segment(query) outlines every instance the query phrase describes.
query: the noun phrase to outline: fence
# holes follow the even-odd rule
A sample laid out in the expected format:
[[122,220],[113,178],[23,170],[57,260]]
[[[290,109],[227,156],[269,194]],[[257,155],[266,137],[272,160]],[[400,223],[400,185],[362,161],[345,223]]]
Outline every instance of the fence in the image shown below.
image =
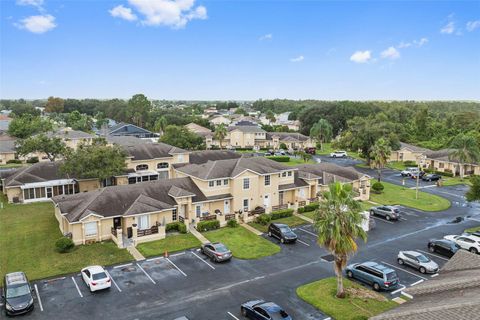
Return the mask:
[[149,229],[139,230],[137,232],[137,237],[145,236],[158,233],[158,226],[153,226]]

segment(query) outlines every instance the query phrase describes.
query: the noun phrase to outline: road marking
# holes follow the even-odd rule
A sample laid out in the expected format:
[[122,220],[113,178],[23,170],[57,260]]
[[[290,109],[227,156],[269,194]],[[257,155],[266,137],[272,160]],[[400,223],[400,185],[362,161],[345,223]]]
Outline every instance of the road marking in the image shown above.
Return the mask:
[[422,279],[410,285],[411,287],[421,283],[425,281],[425,280]]
[[408,221],[408,219],[401,217],[400,216],[399,220]]
[[144,269],[137,263],[136,264],[143,273],[150,279],[153,284],[157,284],[156,283]]
[[157,258],[152,258],[145,260],[148,262],[159,260],[164,259],[164,257],[155,257]]
[[323,320],[331,320],[331,317],[326,317],[328,318],[324,318]]
[[129,264],[118,265],[120,266],[115,266],[113,267],[114,269],[121,268],[132,265],[132,263],[127,263]]
[[402,287],[390,293],[392,295],[393,295],[405,289],[406,287],[403,285],[399,285]]
[[227,312],[227,314],[231,316],[233,318],[237,320],[241,320],[235,316],[230,312]]
[[35,291],[37,296],[40,308],[42,312],[44,311],[40,295],[39,296],[39,291],[36,283],[34,286],[35,287]]
[[168,258],[165,259],[171,264],[180,272],[186,277],[187,277],[187,274],[185,273],[175,264]]
[[311,245],[298,239],[297,240],[297,241],[307,246],[309,246]]
[[215,270],[215,267],[213,266],[209,263],[203,259],[194,252],[192,250],[192,254],[200,260],[206,264],[211,268],[214,270]]
[[67,278],[65,277],[58,277],[58,278],[43,280],[44,283],[48,283],[60,280],[63,280]]
[[393,222],[385,220],[386,219],[382,219],[374,216],[370,216],[373,218],[380,221],[387,223],[394,224]]
[[472,218],[473,217],[469,217],[466,219],[475,221],[480,222],[480,219]]
[[[431,185],[430,185],[418,187],[418,189],[430,188],[438,186],[435,184]],[[412,187],[408,188],[410,189],[416,189],[416,186]]]
[[309,234],[313,236],[318,237],[318,235],[314,233],[309,231],[302,228],[297,228],[297,229]]
[[416,250],[418,251],[428,255],[433,256],[440,259],[447,261],[448,261],[448,259],[444,257],[438,256],[440,255],[432,254],[432,253],[421,250]]
[[410,299],[413,299],[413,296],[409,294],[402,291],[401,294]]
[[430,276],[433,277],[431,278],[436,277],[440,274],[436,273]]
[[426,278],[409,271],[394,265],[387,263],[383,261],[380,261],[384,264],[391,266],[391,267],[405,272],[420,278],[424,280],[429,280]]
[[82,296],[83,298],[83,295],[80,290],[74,278],[75,277],[71,277],[72,281],[73,281],[76,288],[81,298]]
[[106,274],[107,274],[115,286],[118,290],[119,292],[123,292],[122,291],[117,284],[113,278],[107,270],[105,269]]
[[178,253],[170,255],[170,257],[173,257],[183,255],[185,254],[185,252],[182,252]]

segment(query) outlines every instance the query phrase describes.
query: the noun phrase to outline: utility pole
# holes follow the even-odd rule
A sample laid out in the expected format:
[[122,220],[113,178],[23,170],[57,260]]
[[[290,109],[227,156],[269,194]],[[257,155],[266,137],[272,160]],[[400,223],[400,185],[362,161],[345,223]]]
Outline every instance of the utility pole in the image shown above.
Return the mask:
[[420,158],[421,157],[417,156],[417,168],[418,170],[416,178],[416,200],[418,200],[419,189],[419,185],[420,171],[421,170],[420,167]]

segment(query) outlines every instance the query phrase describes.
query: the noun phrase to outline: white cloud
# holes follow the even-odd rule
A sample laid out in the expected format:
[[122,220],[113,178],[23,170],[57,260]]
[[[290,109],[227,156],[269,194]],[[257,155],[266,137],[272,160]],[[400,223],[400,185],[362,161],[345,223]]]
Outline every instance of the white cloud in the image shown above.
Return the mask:
[[111,16],[116,17],[129,21],[133,21],[137,20],[137,16],[134,14],[132,12],[131,8],[127,8],[122,5],[119,5],[109,10],[109,14],[110,12]]
[[357,51],[351,55],[350,60],[356,63],[366,63],[372,58],[371,55],[371,51],[369,50],[365,50],[367,51]]
[[37,7],[41,7],[43,5],[44,1],[42,0],[18,0],[15,2],[19,5],[29,5]]
[[412,44],[408,42],[401,42],[398,46],[398,48],[407,48],[411,46]]
[[273,36],[272,34],[264,34],[266,35],[262,35],[259,39],[261,41],[270,40],[274,37]]
[[57,26],[55,23],[55,17],[47,14],[48,15],[41,15],[31,16],[21,20],[15,24],[18,28],[27,30],[33,33],[39,34],[44,33],[53,29]]
[[304,57],[305,56],[301,55],[300,56],[293,58],[290,59],[291,62],[300,62],[304,60]]
[[400,52],[394,47],[392,46],[381,52],[381,57],[385,59],[390,59],[394,60],[400,58]]
[[416,46],[421,47],[427,43],[428,43],[429,39],[428,41],[428,38],[424,38],[426,37],[422,38],[419,40],[418,41],[416,40],[413,41],[415,45],[418,45]]
[[449,21],[443,28],[441,28],[440,32],[443,34],[450,34],[454,33],[455,29],[455,23],[453,21]]
[[144,16],[141,24],[152,26],[161,26],[159,25],[168,26],[174,28],[184,28],[188,22],[194,19],[200,19],[202,20],[207,19],[207,9],[203,6],[194,7],[195,0],[159,0],[155,1],[135,0],[129,0],[130,5],[132,6],[140,13]]
[[471,21],[467,22],[466,27],[467,30],[471,32],[472,31],[473,31],[478,28],[480,28],[480,20],[475,20],[477,21]]

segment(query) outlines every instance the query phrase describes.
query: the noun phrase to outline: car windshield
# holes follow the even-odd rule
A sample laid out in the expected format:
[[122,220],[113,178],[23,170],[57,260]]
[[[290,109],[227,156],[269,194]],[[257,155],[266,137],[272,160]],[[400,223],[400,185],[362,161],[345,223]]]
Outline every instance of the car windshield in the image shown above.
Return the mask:
[[7,289],[6,296],[6,298],[14,298],[26,295],[30,293],[30,289],[28,285],[26,284],[22,284],[24,285],[12,286]]
[[98,280],[107,278],[107,274],[106,276],[105,272],[101,272],[99,273],[93,274],[92,277],[93,280]]
[[271,315],[271,319],[275,320],[279,320],[284,319],[289,317],[287,313],[285,311],[281,310],[278,311],[270,314]]
[[215,250],[218,252],[222,253],[230,251],[228,249],[225,245],[221,244],[217,244],[216,246],[215,244]]
[[287,233],[291,232],[291,229],[289,227],[285,226],[286,227],[280,227],[281,232],[283,233]]
[[393,272],[386,274],[387,281],[388,280],[393,280],[397,278],[397,274],[394,272]]
[[459,250],[461,248],[458,244],[454,243],[456,244],[452,244],[452,250],[455,251]]
[[393,212],[398,213],[400,212],[400,210],[395,208],[394,210],[393,208]]
[[431,260],[427,257],[423,255],[418,255],[420,256],[417,256],[418,261],[424,263],[430,262]]

